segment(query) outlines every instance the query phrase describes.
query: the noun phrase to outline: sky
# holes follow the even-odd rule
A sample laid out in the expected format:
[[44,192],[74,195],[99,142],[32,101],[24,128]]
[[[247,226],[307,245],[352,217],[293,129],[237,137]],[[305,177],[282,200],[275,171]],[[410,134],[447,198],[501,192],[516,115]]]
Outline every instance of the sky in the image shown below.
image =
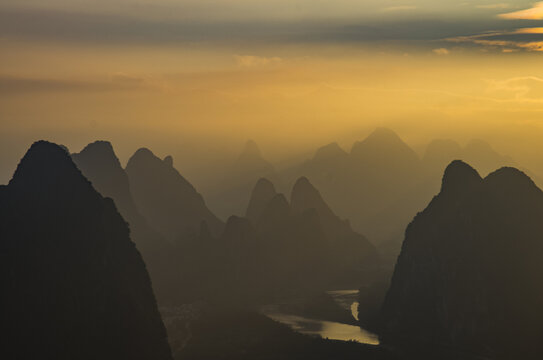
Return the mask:
[[540,144],[543,133],[543,2],[523,1],[349,0],[0,0],[0,183],[7,183],[20,157],[34,140],[46,139],[67,145],[72,151],[79,151],[89,142],[99,139],[112,140],[123,164],[138,147],[147,146],[161,156],[173,154],[179,169],[196,183],[214,163],[233,158],[247,139],[255,139],[272,162],[284,163],[313,151],[316,147],[337,140],[347,151],[353,142],[366,136],[375,126],[387,126],[398,132],[413,148],[420,149],[433,138],[452,138],[464,143],[473,138],[484,138],[501,152],[534,169],[543,171],[543,149]]

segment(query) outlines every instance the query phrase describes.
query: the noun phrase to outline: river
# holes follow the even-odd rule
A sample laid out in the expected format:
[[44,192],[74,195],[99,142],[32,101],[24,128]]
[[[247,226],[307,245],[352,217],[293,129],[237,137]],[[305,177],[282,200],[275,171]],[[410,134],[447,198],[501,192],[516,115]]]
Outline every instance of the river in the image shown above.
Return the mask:
[[[300,316],[283,313],[278,311],[277,307],[269,307],[262,312],[270,318],[274,320],[287,325],[296,331],[304,334],[317,336],[334,340],[350,341],[350,340],[362,343],[374,345],[378,345],[379,341],[378,336],[358,326],[351,325],[335,322],[308,318]],[[329,291],[328,294],[341,306],[351,311],[354,319],[358,320],[358,304],[357,300],[358,290],[340,290],[338,291]]]

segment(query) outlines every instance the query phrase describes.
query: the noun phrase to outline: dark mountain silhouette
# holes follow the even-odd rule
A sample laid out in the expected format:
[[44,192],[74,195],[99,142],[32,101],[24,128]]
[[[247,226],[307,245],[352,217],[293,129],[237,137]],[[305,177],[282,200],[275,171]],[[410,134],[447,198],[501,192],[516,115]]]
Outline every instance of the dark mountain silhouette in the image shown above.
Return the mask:
[[262,262],[262,249],[259,237],[254,227],[248,219],[231,216],[226,223],[224,232],[220,239],[219,249],[221,253],[220,257],[221,261],[219,276],[223,278],[222,284],[224,287],[223,294],[235,300],[253,298],[260,295],[259,294],[266,285],[263,278],[266,268]]
[[141,148],[129,160],[126,169],[130,182],[131,190],[136,204],[149,223],[169,240],[175,242],[199,236],[202,221],[206,221],[210,231],[215,237],[222,232],[223,224],[207,207],[203,198],[187,180],[181,176],[173,166],[173,159],[169,156],[162,160],[155,156],[149,149]]
[[[435,140],[429,144],[422,159],[392,130],[384,128],[378,128],[365,139],[354,144],[350,153],[343,151],[337,144],[333,143],[318,149],[313,158],[282,173],[288,183],[292,184],[301,176],[307,177],[320,191],[331,207],[335,209],[340,217],[350,219],[352,228],[356,231],[365,233],[379,249],[387,266],[392,269],[395,260],[398,256],[406,227],[419,210],[425,206],[439,189],[442,174],[448,163],[457,158],[466,160],[473,164],[484,173],[501,166],[515,165],[511,159],[496,152],[485,141],[475,140],[462,147],[452,140]],[[540,182],[529,173],[538,183]]]
[[273,184],[268,180],[264,178],[258,179],[258,181],[252,192],[246,212],[246,218],[250,220],[255,225],[263,212],[269,203],[277,193]]
[[[349,223],[336,216],[307,178],[300,178],[292,189],[290,205],[283,194],[276,194],[272,184],[266,180],[260,180],[255,186],[250,203],[252,209],[258,208],[253,204],[258,204],[259,211],[247,211],[251,214],[262,244],[264,257],[262,263],[269,264],[270,281],[274,282],[277,288],[294,285],[312,287],[318,286],[331,287],[334,282],[359,286],[360,281],[376,268],[379,260],[375,249],[366,238],[351,229]],[[263,208],[264,200],[268,203]]]
[[140,214],[135,205],[130,192],[129,180],[116,155],[110,142],[106,141],[97,141],[87,145],[80,153],[75,153],[70,156],[86,178],[91,181],[94,188],[106,197],[111,197],[115,202],[116,206],[123,217],[130,223],[134,222],[133,220],[139,221]]
[[248,140],[238,158],[230,164],[227,164],[221,175],[221,181],[214,188],[209,191],[209,200],[210,206],[221,218],[226,218],[232,215],[243,216],[249,199],[250,192],[256,181],[261,178],[265,178],[270,179],[277,184],[279,183],[279,178],[272,164],[265,160],[257,144],[253,140]]
[[305,214],[303,213],[314,211],[318,218],[319,226],[330,243],[332,248],[330,255],[334,257],[333,262],[335,268],[340,269],[341,277],[346,280],[355,273],[359,274],[361,279],[369,273],[376,271],[380,262],[378,253],[375,248],[366,237],[352,230],[349,221],[340,219],[331,209],[324,200],[318,190],[311,184],[307,178],[301,177],[295,184],[292,190],[291,197],[291,207],[294,214]]
[[455,353],[461,358],[469,358],[468,354],[491,358],[509,359],[516,358],[542,358],[541,334],[543,295],[543,271],[541,263],[543,252],[543,193],[528,176],[514,168],[502,168],[483,178],[472,168],[462,161],[454,161],[445,170],[440,193],[433,199],[425,210],[417,215],[406,231],[405,239],[381,314],[382,327],[381,341],[402,348],[437,349],[448,355]]
[[22,160],[8,185],[0,187],[0,277],[3,289],[1,330],[3,335],[2,358],[11,359],[171,359],[170,351],[144,262],[130,239],[128,226],[116,209],[112,200],[101,196],[75,166],[66,150],[52,143],[41,141],[32,145]]
[[136,244],[146,263],[153,280],[153,285],[158,298],[162,301],[170,297],[175,285],[172,278],[173,264],[176,260],[173,247],[168,241],[148,224],[147,220],[141,215],[135,204],[131,194],[128,176],[121,165],[110,142],[104,141],[97,141],[88,145],[79,153],[71,155],[73,160],[86,178],[90,180],[94,188],[104,196],[112,198],[124,219],[130,224],[131,237]]
[[292,190],[291,197],[291,204],[293,212],[298,213],[302,213],[313,208],[319,216],[321,225],[327,236],[331,238],[344,236],[352,232],[348,221],[343,221],[333,213],[329,206],[324,201],[320,193],[309,181],[306,177],[302,177],[297,180]]

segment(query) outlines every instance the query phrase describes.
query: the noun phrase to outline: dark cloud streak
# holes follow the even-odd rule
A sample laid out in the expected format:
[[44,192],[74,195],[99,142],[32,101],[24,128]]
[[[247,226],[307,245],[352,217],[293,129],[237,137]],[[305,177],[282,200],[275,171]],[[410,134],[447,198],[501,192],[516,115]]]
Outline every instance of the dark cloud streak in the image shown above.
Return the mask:
[[[220,45],[251,44],[281,44],[288,43],[329,44],[395,42],[406,45],[410,42],[422,44],[452,37],[469,35],[497,29],[506,31],[521,27],[519,21],[507,21],[491,17],[485,20],[478,18],[456,19],[444,19],[412,16],[404,18],[397,18],[369,20],[342,20],[328,21],[315,19],[294,21],[275,21],[271,20],[256,22],[247,21],[239,22],[214,22],[179,20],[150,20],[126,16],[34,9],[5,9],[0,9],[0,36],[6,39],[79,44],[169,46],[212,43]],[[521,26],[538,26],[540,22],[524,21]]]
[[88,81],[74,80],[52,79],[33,78],[27,77],[19,77],[4,75],[0,75],[0,92],[3,96],[29,93],[52,92],[96,92],[123,91],[135,89],[140,89],[144,87],[143,80],[133,79],[128,80],[114,76],[111,80],[105,81]]

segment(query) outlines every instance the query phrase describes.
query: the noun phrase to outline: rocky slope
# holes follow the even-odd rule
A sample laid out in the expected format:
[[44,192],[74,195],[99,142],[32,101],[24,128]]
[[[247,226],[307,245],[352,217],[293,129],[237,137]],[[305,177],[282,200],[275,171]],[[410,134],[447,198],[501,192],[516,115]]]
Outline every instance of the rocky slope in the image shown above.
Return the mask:
[[540,261],[543,256],[543,193],[527,175],[513,168],[502,168],[483,178],[470,166],[460,161],[454,161],[447,168],[443,177],[441,190],[424,211],[418,214],[408,228],[381,315],[382,341],[402,348],[434,348],[468,358],[468,354],[500,359],[523,358],[542,358],[541,334],[543,295],[543,268]]
[[2,358],[19,359],[38,358],[51,359],[172,359],[164,327],[160,317],[145,264],[130,237],[127,225],[117,210],[112,200],[101,196],[75,166],[66,150],[52,143],[41,141],[32,145],[22,160],[9,184],[0,188],[0,281],[3,290],[0,328],[3,334]]

